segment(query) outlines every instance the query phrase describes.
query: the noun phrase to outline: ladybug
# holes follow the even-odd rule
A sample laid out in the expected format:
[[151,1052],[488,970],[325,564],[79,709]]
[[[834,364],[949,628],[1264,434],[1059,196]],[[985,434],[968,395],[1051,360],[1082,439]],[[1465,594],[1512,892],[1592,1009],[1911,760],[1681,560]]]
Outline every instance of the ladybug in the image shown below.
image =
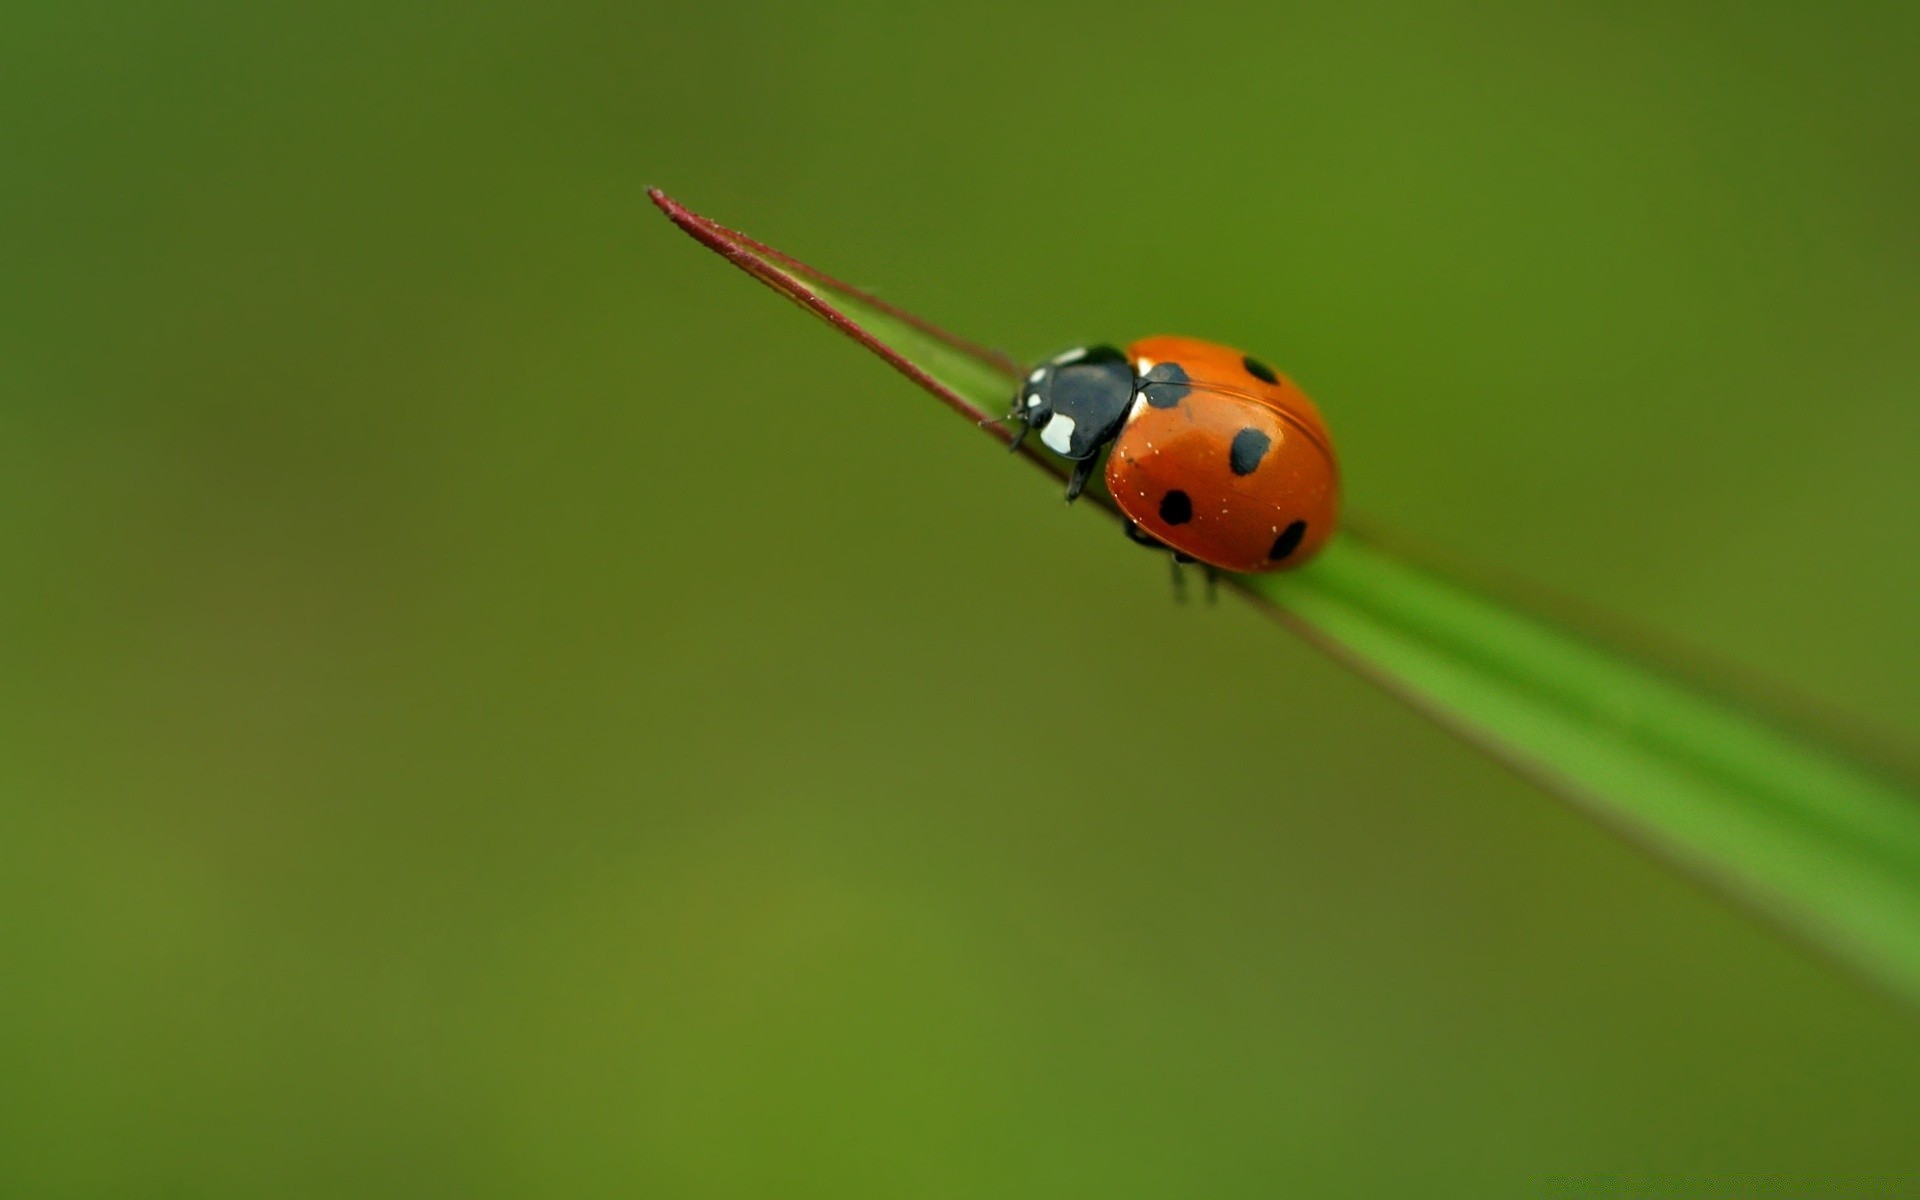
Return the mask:
[[1219,344],[1184,337],[1160,336],[1136,341],[1123,350],[1104,345],[1073,349],[1040,365],[1027,376],[1013,403],[1014,449],[1031,430],[1049,450],[1073,463],[1066,499],[1073,502],[1090,480],[1101,451],[1111,444],[1103,478],[1135,541],[1172,551],[1176,559],[1243,574],[1295,568],[1312,557],[1335,529],[1339,499],[1338,469],[1333,445],[1317,408],[1297,386],[1260,360]]

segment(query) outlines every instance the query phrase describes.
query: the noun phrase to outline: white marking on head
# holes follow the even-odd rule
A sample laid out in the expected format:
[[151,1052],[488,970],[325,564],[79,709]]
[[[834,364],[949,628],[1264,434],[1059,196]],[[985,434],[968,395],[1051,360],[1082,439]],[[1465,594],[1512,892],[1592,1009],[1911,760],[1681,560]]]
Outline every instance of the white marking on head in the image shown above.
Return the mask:
[[1039,407],[1041,403],[1041,398],[1038,394],[1028,395],[1026,402],[1026,406],[1030,409]]
[[1072,418],[1056,412],[1041,432],[1041,441],[1057,453],[1064,455],[1069,454],[1071,439],[1076,424]]
[[1136,395],[1128,413],[1126,420],[1129,424],[1142,413],[1148,405],[1147,399],[1144,392]]
[[1030,383],[1038,383],[1045,375],[1046,371],[1045,367],[1037,367],[1029,374],[1027,378]]
[[1135,372],[1140,375],[1145,375],[1156,365],[1154,361],[1143,357],[1138,360],[1134,365]]
[[1060,366],[1070,364],[1078,361],[1086,356],[1088,352],[1086,348],[1075,348],[1059,355],[1052,361]]

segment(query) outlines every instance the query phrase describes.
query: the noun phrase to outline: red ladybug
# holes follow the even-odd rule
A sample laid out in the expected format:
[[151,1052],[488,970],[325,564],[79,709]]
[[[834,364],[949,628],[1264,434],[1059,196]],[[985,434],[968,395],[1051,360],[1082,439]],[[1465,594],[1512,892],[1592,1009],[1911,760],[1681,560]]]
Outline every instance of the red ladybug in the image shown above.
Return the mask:
[[1074,463],[1066,498],[1072,502],[1090,479],[1101,450],[1111,443],[1104,479],[1135,540],[1173,550],[1177,560],[1196,560],[1212,567],[1243,573],[1283,570],[1306,562],[1335,530],[1339,499],[1338,470],[1333,445],[1316,407],[1298,387],[1258,359],[1226,347],[1192,338],[1161,336],[1136,341],[1124,351],[1100,345],[1069,351],[1032,370],[1015,400],[1016,448],[1030,429],[1052,451]]

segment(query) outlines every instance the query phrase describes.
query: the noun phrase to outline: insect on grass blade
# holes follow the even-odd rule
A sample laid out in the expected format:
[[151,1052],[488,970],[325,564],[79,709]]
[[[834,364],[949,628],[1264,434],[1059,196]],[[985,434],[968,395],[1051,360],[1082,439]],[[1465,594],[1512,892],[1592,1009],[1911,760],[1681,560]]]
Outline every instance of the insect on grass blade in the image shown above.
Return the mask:
[[[1303,568],[1283,574],[1228,576],[1228,588],[1462,738],[1682,869],[1716,886],[1803,942],[1910,1002],[1920,1002],[1920,794],[1781,720],[1517,600],[1348,529]],[[1010,432],[995,421],[1015,389],[1022,367],[1005,355],[985,350],[687,209],[654,188],[648,195],[682,230],[857,341],[1004,445]],[[1027,460],[1059,479],[1064,469],[1038,450],[1022,448]],[[1118,516],[1108,496],[1090,488],[1091,505]]]

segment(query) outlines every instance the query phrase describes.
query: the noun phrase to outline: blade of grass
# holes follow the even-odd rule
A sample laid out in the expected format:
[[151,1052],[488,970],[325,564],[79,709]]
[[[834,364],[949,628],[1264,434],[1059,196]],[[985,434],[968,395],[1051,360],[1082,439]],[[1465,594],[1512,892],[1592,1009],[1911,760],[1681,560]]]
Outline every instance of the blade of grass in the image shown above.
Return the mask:
[[[1228,577],[1228,586],[1313,643],[1489,754],[1672,862],[1734,894],[1753,910],[1910,1002],[1920,1002],[1920,797],[1736,701],[1687,684],[1672,673],[1349,530],[1334,538],[1311,564],[1287,574]],[[1015,389],[1022,367],[1006,356],[968,343],[745,236],[696,215],[654,188],[648,195],[679,227],[861,343],[1004,444],[1011,432],[995,422]],[[1057,478],[1065,474],[1053,459],[1023,448],[1026,459]],[[1107,495],[1089,488],[1092,505],[1117,516]]]

